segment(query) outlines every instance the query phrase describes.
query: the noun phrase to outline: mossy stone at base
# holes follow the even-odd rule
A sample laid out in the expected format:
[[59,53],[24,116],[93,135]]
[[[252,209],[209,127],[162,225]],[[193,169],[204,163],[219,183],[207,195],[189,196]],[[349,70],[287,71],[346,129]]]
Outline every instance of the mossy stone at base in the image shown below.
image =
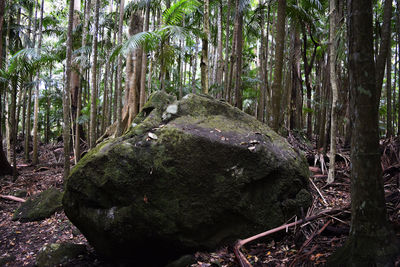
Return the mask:
[[77,244],[69,243],[63,242],[65,243],[60,243],[48,244],[41,248],[38,254],[36,263],[38,267],[46,267],[59,266],[64,264],[73,259],[74,259],[80,255],[84,254],[86,251],[86,246],[82,244]]
[[26,202],[22,203],[18,209],[14,213],[12,220],[18,220],[22,222],[26,222],[37,221],[47,218],[53,215],[57,211],[62,210],[62,193],[54,188],[50,188],[33,197],[28,199]]
[[105,141],[92,150],[75,166],[67,180],[63,200],[64,211],[73,224],[78,227],[99,254],[112,260],[132,261],[137,266],[163,266],[183,255],[206,250],[213,250],[282,224],[295,214],[301,215],[312,202],[308,188],[309,169],[304,155],[293,150],[285,139],[251,116],[230,105],[207,96],[191,94],[174,103],[165,93],[159,92],[153,96],[128,133],[121,137]]

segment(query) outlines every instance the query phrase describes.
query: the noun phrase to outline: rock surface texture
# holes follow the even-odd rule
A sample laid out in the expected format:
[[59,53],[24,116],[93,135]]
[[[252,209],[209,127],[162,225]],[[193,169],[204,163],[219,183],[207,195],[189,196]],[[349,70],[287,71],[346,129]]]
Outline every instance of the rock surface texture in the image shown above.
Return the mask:
[[125,258],[150,265],[161,266],[180,255],[198,250],[214,249],[225,244],[231,244],[237,239],[250,236],[281,224],[286,220],[311,204],[311,197],[308,191],[308,166],[303,155],[293,150],[285,140],[264,124],[228,104],[206,96],[188,95],[178,102],[162,92],[154,93],[126,135],[120,138],[105,140],[85,156],[72,171],[67,183],[63,200],[64,210],[69,218],[81,231],[98,252],[109,258]]
[[86,252],[86,248],[84,244],[62,243],[54,243],[52,244],[48,244],[41,248],[38,254],[36,263],[37,267],[46,267],[61,266],[69,261]]
[[33,197],[28,199],[26,202],[22,203],[20,207],[16,210],[13,216],[13,220],[18,220],[22,222],[29,222],[42,220],[51,216],[56,212],[62,210],[62,193],[54,188],[50,188]]

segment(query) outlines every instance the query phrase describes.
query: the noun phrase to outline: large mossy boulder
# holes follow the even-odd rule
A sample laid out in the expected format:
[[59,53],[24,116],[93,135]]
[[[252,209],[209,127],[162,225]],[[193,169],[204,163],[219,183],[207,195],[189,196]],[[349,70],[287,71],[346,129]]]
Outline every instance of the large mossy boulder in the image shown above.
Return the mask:
[[62,210],[62,193],[58,190],[54,188],[50,188],[42,192],[37,195],[30,198],[25,202],[21,204],[19,208],[15,212],[12,219],[14,220],[18,220],[22,222],[29,222],[42,220],[51,216],[57,211]]
[[88,153],[72,171],[67,181],[63,202],[65,213],[100,254],[112,258],[125,258],[146,264],[140,266],[159,266],[183,254],[205,249],[209,250],[225,244],[230,244],[239,238],[245,238],[281,224],[296,213],[311,204],[311,198],[308,192],[308,167],[303,155],[293,150],[285,140],[261,122],[224,102],[219,101],[207,96],[189,95],[177,102],[162,92],[154,94],[127,134],[119,138],[106,140]]

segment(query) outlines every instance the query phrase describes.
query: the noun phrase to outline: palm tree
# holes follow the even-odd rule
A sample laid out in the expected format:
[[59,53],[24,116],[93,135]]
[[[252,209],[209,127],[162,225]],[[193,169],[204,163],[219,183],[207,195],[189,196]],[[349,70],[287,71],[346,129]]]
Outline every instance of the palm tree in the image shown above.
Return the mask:
[[[0,130],[0,177],[1,175],[12,174],[13,170],[8,161],[4,153],[3,147],[3,143],[1,129]],[[4,15],[5,5],[5,0],[0,0],[0,56],[0,72],[2,69],[3,65],[2,58],[3,60],[2,54],[3,56],[3,34],[2,36],[3,30]],[[1,121],[2,117],[2,108],[1,106],[3,102],[2,102],[1,98],[2,94],[1,90],[0,90],[0,125],[2,125]],[[1,89],[3,88],[2,84],[0,82],[0,89]]]
[[[32,162],[34,165],[39,163],[38,156],[38,131],[39,109],[39,81],[36,86],[35,94],[34,111],[34,118],[33,139],[33,157]],[[44,0],[42,0],[41,4],[39,26],[39,37],[37,46],[37,50],[40,50],[42,45],[43,31],[42,33],[43,20],[44,4]],[[40,69],[38,69],[37,72],[37,80],[41,79],[40,78]]]
[[[117,120],[116,133],[116,137],[121,136],[122,132],[122,57],[123,56],[119,55],[118,60],[118,68],[117,72],[118,78],[118,87],[116,96],[117,98]],[[118,44],[121,45],[122,41],[122,28],[123,24],[124,4],[124,0],[121,0],[120,5],[119,17]]]
[[209,19],[209,0],[205,0],[204,3],[204,21],[203,26],[204,29],[202,41],[202,53],[200,67],[201,65],[201,75],[202,93],[207,94],[208,94],[209,86],[209,76],[208,71],[209,67],[208,52],[208,47],[210,30]]
[[283,57],[284,48],[285,32],[285,28],[286,6],[286,0],[278,0],[278,11],[276,35],[275,63],[275,70],[274,81],[272,87],[272,102],[273,106],[272,108],[273,118],[272,127],[275,131],[279,131],[281,119],[282,118],[281,113],[282,85],[282,79]]
[[[139,108],[140,112],[142,110],[146,100],[146,87],[145,89],[146,84],[146,80],[147,60],[147,56],[146,49],[144,48],[142,54],[141,76],[140,83],[140,93]],[[145,16],[144,27],[143,31],[145,32],[149,30],[150,9],[150,2],[148,1],[146,5]]]
[[332,183],[335,178],[335,167],[336,147],[337,125],[337,120],[338,98],[338,89],[336,77],[336,45],[335,41],[336,29],[336,9],[335,0],[330,0],[330,32],[329,36],[330,50],[330,78],[332,90],[332,98],[331,121],[331,131],[330,150],[329,169],[327,182]]
[[99,15],[100,1],[96,0],[95,4],[94,23],[94,27],[92,45],[92,57],[91,55],[92,60],[91,71],[91,94],[90,125],[90,140],[89,145],[90,149],[94,148],[96,143],[97,113],[97,62],[98,46],[97,46],[99,26]]
[[69,176],[70,166],[69,158],[70,152],[70,120],[69,116],[70,112],[70,92],[72,64],[72,36],[73,24],[74,4],[74,0],[70,0],[68,21],[67,40],[66,44],[67,48],[66,55],[65,81],[63,95],[63,118],[64,122],[63,129],[64,156],[64,174],[63,176],[65,180]]

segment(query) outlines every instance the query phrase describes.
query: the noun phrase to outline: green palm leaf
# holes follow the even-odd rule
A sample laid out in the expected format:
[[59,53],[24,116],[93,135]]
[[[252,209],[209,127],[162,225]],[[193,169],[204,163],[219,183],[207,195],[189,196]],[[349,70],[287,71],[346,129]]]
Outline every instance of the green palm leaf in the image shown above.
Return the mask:
[[196,0],[180,0],[175,3],[168,9],[164,11],[163,16],[163,20],[165,25],[179,25],[182,21],[185,15],[191,13],[197,9],[200,5],[200,4],[201,3]]

